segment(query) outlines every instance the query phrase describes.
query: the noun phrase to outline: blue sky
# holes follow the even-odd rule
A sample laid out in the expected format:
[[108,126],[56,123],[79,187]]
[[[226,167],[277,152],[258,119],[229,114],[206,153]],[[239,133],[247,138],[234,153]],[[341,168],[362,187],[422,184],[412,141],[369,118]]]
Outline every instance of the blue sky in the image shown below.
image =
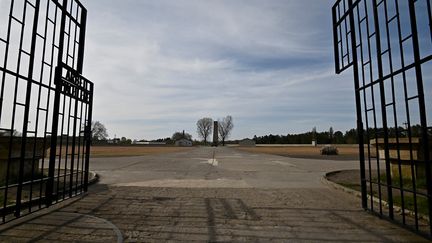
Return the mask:
[[84,74],[95,83],[94,118],[105,124],[111,138],[124,136],[134,139],[152,139],[171,136],[176,131],[186,130],[196,138],[196,121],[202,117],[221,118],[227,115],[233,115],[235,125],[231,139],[239,139],[255,135],[295,133],[309,131],[315,126],[320,130],[327,130],[330,126],[343,131],[355,127],[355,106],[352,73],[348,71],[341,75],[334,74],[333,48],[331,26],[331,7],[334,0],[275,0],[269,1],[247,0],[123,0],[87,0],[88,18],[86,53]]

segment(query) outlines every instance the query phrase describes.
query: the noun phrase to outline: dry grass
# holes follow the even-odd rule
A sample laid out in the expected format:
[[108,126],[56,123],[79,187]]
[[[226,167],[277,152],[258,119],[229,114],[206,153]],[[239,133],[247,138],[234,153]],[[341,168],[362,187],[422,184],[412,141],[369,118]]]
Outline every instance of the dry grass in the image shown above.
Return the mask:
[[320,150],[323,146],[312,147],[314,146],[268,146],[246,147],[236,147],[236,149],[243,151],[255,153],[261,153],[277,155],[290,157],[301,158],[326,159],[354,160],[358,159],[359,155],[358,146],[356,145],[335,145],[338,149],[340,155],[328,156],[324,155],[320,155]]
[[194,148],[186,147],[166,147],[162,146],[158,147],[134,146],[91,146],[91,157],[113,157],[134,156],[138,156],[158,154],[189,151]]

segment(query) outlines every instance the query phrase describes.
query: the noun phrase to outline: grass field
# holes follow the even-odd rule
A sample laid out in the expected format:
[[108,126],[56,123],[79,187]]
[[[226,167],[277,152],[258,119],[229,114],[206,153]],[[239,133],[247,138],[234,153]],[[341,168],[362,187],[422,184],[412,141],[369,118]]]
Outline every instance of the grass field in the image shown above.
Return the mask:
[[162,146],[158,147],[148,146],[150,147],[144,146],[91,146],[91,157],[114,157],[133,156],[137,156],[148,155],[168,153],[188,151],[194,148],[186,147],[166,147]]
[[325,159],[340,160],[354,160],[358,159],[359,155],[358,149],[358,145],[335,145],[338,149],[339,155],[330,156],[322,155],[321,156],[320,151],[323,146],[319,146],[315,147],[307,145],[304,146],[301,145],[297,146],[268,146],[246,147],[235,147],[236,149],[247,152],[271,154],[290,157],[299,158]]

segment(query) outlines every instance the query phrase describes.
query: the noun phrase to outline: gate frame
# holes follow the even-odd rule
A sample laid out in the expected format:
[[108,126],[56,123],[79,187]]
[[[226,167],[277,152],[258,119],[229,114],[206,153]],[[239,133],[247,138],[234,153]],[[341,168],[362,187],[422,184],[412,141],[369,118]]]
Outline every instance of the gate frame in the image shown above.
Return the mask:
[[[429,224],[429,233],[424,236],[431,238],[432,234],[432,192],[431,160],[428,148],[431,141],[429,141],[424,89],[423,82],[422,65],[432,60],[432,55],[422,59],[420,54],[419,33],[418,34],[416,11],[415,6],[416,0],[408,0],[410,26],[414,59],[413,64],[407,65],[403,65],[399,71],[391,70],[389,75],[384,78],[383,70],[380,29],[378,6],[384,2],[386,8],[387,0],[383,0],[378,3],[377,0],[372,0],[373,16],[376,53],[376,66],[378,69],[378,78],[374,80],[371,77],[370,84],[379,82],[382,124],[384,132],[384,147],[388,198],[388,219],[394,222],[394,206],[392,190],[399,189],[404,193],[404,188],[398,188],[392,185],[390,166],[389,136],[387,120],[387,110],[386,105],[384,81],[394,77],[400,73],[404,73],[409,70],[415,69],[420,121],[421,131],[421,138],[423,142],[423,153],[425,164],[425,170],[427,193]],[[354,18],[354,10],[361,3],[369,0],[337,0],[332,9],[333,31],[335,66],[335,71],[338,75],[352,66],[354,79],[356,108],[358,141],[359,145],[361,186],[361,194],[362,208],[375,214],[381,217],[387,217],[381,210],[375,213],[371,195],[371,208],[368,207],[368,192],[367,185],[364,140],[365,133],[364,128],[362,111],[361,90],[365,87],[360,87],[360,74],[359,59],[357,54],[359,47],[363,48],[361,44],[362,40],[360,35],[360,45],[357,41],[356,24],[360,25],[360,16],[357,22]],[[415,230],[405,224],[405,215],[403,215],[403,221],[402,225],[406,226],[415,232],[424,235],[424,233],[419,231],[417,211],[416,209],[415,222]],[[342,15],[339,8],[339,19],[338,17],[337,8],[343,6],[345,12]],[[409,137],[411,146],[412,133],[408,130]],[[344,54],[344,42],[343,38],[346,38],[345,42],[347,46]],[[428,7],[430,8],[431,0],[427,0]],[[367,50],[371,51],[370,43]],[[432,10],[428,8],[429,16]],[[381,204],[382,199],[380,194],[379,199]],[[368,159],[371,156],[369,150]],[[399,142],[397,142],[398,149],[399,151]],[[400,55],[404,55],[402,50]],[[344,58],[348,58],[346,63]],[[368,62],[373,62],[370,58]],[[371,101],[374,105],[376,101]],[[414,196],[417,190],[414,190]],[[414,206],[417,207],[416,201]],[[364,18],[368,18],[367,14]],[[345,26],[341,26],[344,22]],[[367,110],[367,107],[362,108]]]
[[[54,181],[63,178],[64,184],[61,192],[63,201],[67,192],[69,198],[88,191],[92,115],[94,84],[82,76],[83,68],[87,19],[87,9],[81,4],[80,0],[12,0],[8,3],[7,30],[4,40],[0,35],[0,43],[5,44],[4,67],[0,66],[0,80],[2,87],[0,98],[0,119],[3,114],[3,87],[7,80],[8,74],[15,82],[15,86],[12,117],[2,118],[12,120],[12,129],[5,128],[0,130],[10,132],[9,147],[5,183],[1,188],[4,195],[0,208],[0,212],[2,219],[1,224],[59,202],[59,186],[54,193]],[[40,109],[44,109],[46,116],[44,123],[35,123],[46,127],[43,132],[44,145],[50,144],[49,158],[44,157],[43,160],[48,162],[48,177],[43,176],[44,163],[42,162],[42,172],[41,179],[34,178],[39,167],[35,168],[35,162],[39,160],[35,153],[37,141],[30,143],[29,134],[34,134],[38,137],[37,132],[29,130],[29,125],[32,100],[32,86],[40,91],[35,92],[39,101],[42,95],[41,89],[47,90],[47,97],[54,96],[54,102],[47,99],[47,108],[42,108],[38,102],[36,112],[38,118]],[[12,142],[18,139],[12,136],[14,128],[23,130],[20,143],[18,174],[17,178],[12,178],[10,170],[12,159]],[[16,70],[9,69],[8,59],[10,52],[12,22],[21,25],[13,30],[20,32],[18,53],[12,52],[17,58],[17,65]],[[59,134],[61,146],[62,137],[67,136],[67,146],[72,147],[71,159],[67,157],[70,151],[66,150],[66,159],[64,159],[65,171],[64,175],[55,175],[56,163],[60,166],[61,155],[57,151]],[[68,127],[73,121],[73,127],[72,131],[67,130],[66,135],[59,131],[59,118],[61,114],[65,120],[64,103],[68,97],[70,107],[75,105],[74,114],[67,114]],[[32,179],[26,179],[24,173],[27,156],[25,150],[29,150],[29,143],[33,149],[31,160],[33,161],[31,173]],[[30,189],[30,197],[28,201],[23,201],[23,188],[29,185],[33,188],[34,184],[40,186],[39,198],[32,198],[32,189]],[[26,85],[25,102],[21,104],[16,101],[18,83]],[[41,62],[42,73],[47,66],[50,71],[36,81],[34,77],[35,62]],[[19,105],[24,107],[23,123],[22,127],[14,126],[15,121],[22,120],[15,117],[15,109]],[[29,59],[28,66],[23,67],[29,71],[26,75],[20,74],[21,60],[23,53],[27,55]],[[10,188],[16,188],[16,199],[14,203],[8,203],[8,195]],[[37,41],[43,41],[43,50],[37,49],[42,55],[42,60],[36,60]],[[23,40],[26,36],[31,38],[29,51],[23,50]],[[28,14],[28,8],[33,10],[33,20],[29,23],[24,21]],[[17,1],[24,1],[23,6],[17,9],[22,16],[17,18],[14,14],[17,8]],[[67,70],[73,80],[69,80],[62,75],[62,70]],[[66,83],[72,92],[61,91]],[[23,34],[28,23],[31,33]],[[63,115],[60,111],[60,103],[63,96]],[[41,1],[46,5],[46,11],[41,10]],[[53,32],[49,35],[47,31],[49,23]],[[45,57],[51,53],[51,61],[46,61]],[[39,22],[39,18],[46,20],[42,26]],[[11,183],[10,179],[17,179],[16,184]],[[81,108],[81,114],[78,115],[78,104]],[[53,58],[57,50],[57,61]],[[70,58],[72,67],[67,66]],[[77,179],[81,173],[81,182]],[[80,99],[78,94],[86,97]],[[54,12],[54,18],[49,15]],[[68,184],[66,189],[66,181],[68,177]],[[79,145],[77,153],[75,147]],[[24,213],[24,208],[29,211]],[[49,118],[53,118],[51,124]],[[45,84],[43,80],[49,83]]]

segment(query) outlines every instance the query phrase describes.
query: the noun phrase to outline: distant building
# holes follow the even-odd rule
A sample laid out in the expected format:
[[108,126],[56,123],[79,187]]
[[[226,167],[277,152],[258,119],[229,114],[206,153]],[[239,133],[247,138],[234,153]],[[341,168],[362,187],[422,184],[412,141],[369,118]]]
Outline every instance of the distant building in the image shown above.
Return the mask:
[[147,141],[133,141],[132,144],[135,145],[166,145],[166,142],[153,142],[149,141],[151,142]]
[[177,140],[175,143],[175,146],[184,147],[191,147],[192,145],[192,141],[191,141],[187,139],[179,139],[181,140]]
[[250,139],[244,139],[239,142],[239,146],[248,147],[254,147],[256,146],[256,142],[254,140]]
[[312,140],[312,146],[316,147],[317,145],[317,141],[316,140]]
[[111,139],[107,140],[107,143],[110,144],[119,144],[121,140],[118,138],[113,138],[115,139]]

